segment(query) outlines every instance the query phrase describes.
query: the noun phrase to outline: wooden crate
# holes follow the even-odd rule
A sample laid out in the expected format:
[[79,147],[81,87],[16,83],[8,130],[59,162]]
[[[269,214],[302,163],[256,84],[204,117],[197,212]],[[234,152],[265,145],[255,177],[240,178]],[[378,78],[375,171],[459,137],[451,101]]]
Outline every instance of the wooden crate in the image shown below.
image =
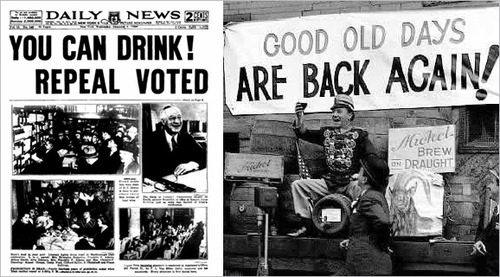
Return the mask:
[[266,183],[274,183],[281,184],[283,181],[283,157],[275,155],[252,154],[242,153],[225,153],[224,174],[224,179],[228,181],[258,181]]
[[449,183],[450,191],[448,203],[449,210],[445,209],[450,219],[446,223],[446,227],[444,230],[444,236],[449,239],[454,238],[463,241],[472,241],[476,236],[476,231],[480,228],[481,216],[485,216],[483,214],[484,204],[481,198],[481,190],[477,184],[479,182],[474,178],[463,176],[451,176],[448,181]]

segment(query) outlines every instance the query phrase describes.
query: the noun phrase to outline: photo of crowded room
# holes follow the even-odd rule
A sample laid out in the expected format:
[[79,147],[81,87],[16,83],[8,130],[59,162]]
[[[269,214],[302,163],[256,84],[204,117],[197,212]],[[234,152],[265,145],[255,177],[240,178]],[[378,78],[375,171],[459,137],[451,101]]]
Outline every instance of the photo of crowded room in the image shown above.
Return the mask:
[[185,208],[165,209],[129,208],[127,209],[120,209],[119,213],[120,219],[120,259],[125,260],[137,260],[141,259],[145,260],[160,259],[170,260],[185,259],[207,259],[207,247],[206,228],[207,208]]
[[99,104],[69,104],[67,105],[24,106],[14,106],[12,110],[13,142],[13,174],[140,174],[140,152],[138,119],[139,115],[139,105]]
[[34,180],[14,180],[12,186],[12,249],[35,250],[114,250],[114,185],[112,181],[89,181],[55,180],[46,181]]
[[174,102],[166,103],[143,104],[142,111],[142,123],[144,152],[143,157],[143,173],[144,181],[143,192],[149,193],[154,192],[207,192],[207,104],[196,102]]

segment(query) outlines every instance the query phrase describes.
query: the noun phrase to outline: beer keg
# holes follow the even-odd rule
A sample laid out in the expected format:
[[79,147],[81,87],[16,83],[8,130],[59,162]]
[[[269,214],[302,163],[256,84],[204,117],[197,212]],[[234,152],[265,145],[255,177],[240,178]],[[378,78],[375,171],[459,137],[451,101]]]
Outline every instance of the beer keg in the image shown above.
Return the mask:
[[321,232],[329,236],[333,236],[348,228],[349,220],[351,213],[351,199],[341,194],[335,193],[326,196],[319,200],[314,206],[312,215],[312,219],[315,227]]

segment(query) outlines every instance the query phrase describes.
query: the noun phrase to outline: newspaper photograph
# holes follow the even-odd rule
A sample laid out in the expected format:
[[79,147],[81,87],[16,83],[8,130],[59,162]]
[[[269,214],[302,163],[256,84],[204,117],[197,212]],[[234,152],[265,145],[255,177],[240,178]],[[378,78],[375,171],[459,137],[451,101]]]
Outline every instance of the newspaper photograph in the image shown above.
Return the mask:
[[114,250],[114,184],[110,181],[89,181],[49,180],[45,181],[35,180],[15,180],[12,187],[12,207],[13,220],[18,218],[12,226],[12,249],[37,250]]
[[15,155],[14,174],[34,175],[77,174],[140,174],[140,166],[138,162],[140,145],[138,132],[139,122],[139,105],[129,104],[94,105],[77,103],[64,105],[42,106],[14,106],[12,118],[13,122],[12,130],[14,134],[13,153]]
[[120,259],[129,260],[137,260],[141,259],[152,260],[162,259],[171,260],[206,260],[208,255],[207,250],[206,227],[206,208],[182,208],[166,209],[158,208],[154,209],[146,208],[129,208],[127,209],[120,209]]
[[144,174],[143,192],[207,192],[207,114],[206,103],[199,103],[179,102],[177,103],[165,103],[143,104]]
[[[117,2],[113,1],[77,1],[67,2],[45,1],[1,1],[1,115],[1,180],[4,185],[1,189],[2,246],[0,251],[2,276],[40,275],[45,276],[98,274],[105,276],[220,276],[222,271],[222,233],[217,231],[222,224],[222,133],[222,53],[223,45],[222,2],[172,1]],[[209,128],[208,121],[217,123]]]

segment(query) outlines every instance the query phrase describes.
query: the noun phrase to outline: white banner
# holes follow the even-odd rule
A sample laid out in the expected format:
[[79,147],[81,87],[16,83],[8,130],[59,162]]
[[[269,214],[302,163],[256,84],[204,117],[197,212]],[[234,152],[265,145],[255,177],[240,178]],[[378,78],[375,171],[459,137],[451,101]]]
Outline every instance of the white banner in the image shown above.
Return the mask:
[[308,112],[328,112],[337,93],[349,94],[353,97],[356,110],[369,110],[499,103],[498,44],[498,7],[417,11],[340,14],[304,17],[272,21],[229,24],[225,29],[224,63],[226,102],[232,114],[293,113],[296,100],[302,100],[308,103]]
[[419,169],[437,173],[450,172],[455,172],[455,159],[456,155],[455,144],[455,125],[409,128],[389,129],[389,147],[388,156],[389,166],[392,173],[413,169]]

